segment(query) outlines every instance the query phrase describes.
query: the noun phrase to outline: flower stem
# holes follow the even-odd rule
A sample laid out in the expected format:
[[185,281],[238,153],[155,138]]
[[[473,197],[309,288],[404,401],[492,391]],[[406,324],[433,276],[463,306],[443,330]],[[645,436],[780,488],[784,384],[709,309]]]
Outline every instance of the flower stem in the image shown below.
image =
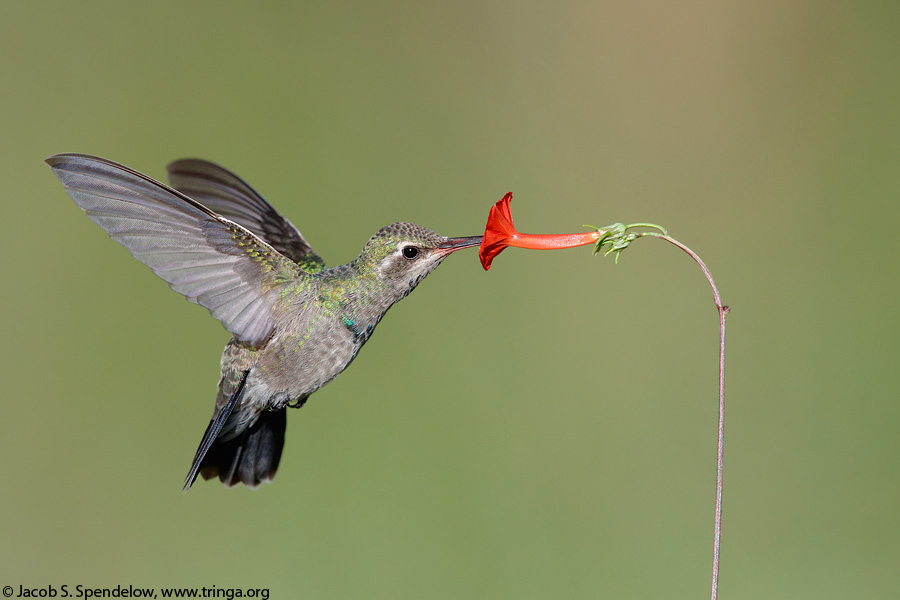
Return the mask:
[[723,484],[724,429],[725,419],[724,415],[725,403],[725,329],[726,315],[730,312],[730,307],[723,305],[718,289],[708,268],[699,256],[685,245],[665,234],[650,232],[643,232],[636,235],[657,237],[674,245],[688,254],[700,267],[710,284],[719,316],[719,391],[716,492],[714,528],[714,550],[711,589],[711,600],[716,600],[717,596],[720,558]]

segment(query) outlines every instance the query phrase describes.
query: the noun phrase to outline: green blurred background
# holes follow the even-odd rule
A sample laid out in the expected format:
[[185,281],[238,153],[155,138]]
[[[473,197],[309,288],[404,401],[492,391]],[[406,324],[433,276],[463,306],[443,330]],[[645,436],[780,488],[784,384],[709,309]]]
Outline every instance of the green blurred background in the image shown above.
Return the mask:
[[900,495],[898,291],[900,160],[900,4],[893,2],[359,2],[353,3],[91,2],[6,3],[0,27],[3,204],[2,385],[0,527],[0,585],[266,587],[274,598],[702,598],[709,593],[714,489],[717,319],[705,279],[685,254],[654,239],[637,242],[616,265],[583,249],[555,252],[506,251],[485,274],[472,250],[456,255],[388,316],[352,368],[290,416],[285,454],[276,482],[254,492],[203,481],[185,495],[179,489],[212,409],[220,351],[229,336],[203,309],[186,303],[83,216],[41,160],[63,150],[98,154],[162,179],[167,161],[198,155],[236,170],[294,222],[331,265],[350,261],[377,228],[395,220],[416,221],[447,235],[480,234],[490,205],[511,189],[517,225],[529,232],[581,231],[581,225],[648,220],[662,224],[706,258],[729,305],[728,410],[721,598],[896,598],[900,593]]

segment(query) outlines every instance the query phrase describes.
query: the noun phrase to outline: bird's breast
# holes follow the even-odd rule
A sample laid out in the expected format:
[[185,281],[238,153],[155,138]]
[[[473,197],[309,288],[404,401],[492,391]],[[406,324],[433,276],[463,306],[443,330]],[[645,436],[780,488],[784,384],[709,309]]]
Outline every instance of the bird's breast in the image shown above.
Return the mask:
[[374,326],[357,322],[353,317],[319,314],[289,321],[278,329],[260,353],[258,372],[272,387],[284,391],[293,398],[309,395],[336,377],[348,366],[371,333]]

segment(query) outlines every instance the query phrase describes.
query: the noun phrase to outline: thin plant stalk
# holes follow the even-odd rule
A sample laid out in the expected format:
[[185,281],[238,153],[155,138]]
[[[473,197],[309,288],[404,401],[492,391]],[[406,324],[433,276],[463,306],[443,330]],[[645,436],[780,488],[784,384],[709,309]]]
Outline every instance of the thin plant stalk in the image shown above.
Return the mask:
[[652,232],[644,232],[636,235],[657,237],[674,245],[689,255],[699,266],[710,284],[719,316],[719,392],[716,491],[714,528],[714,546],[711,588],[711,600],[717,600],[720,557],[722,512],[724,439],[725,379],[725,332],[726,316],[731,308],[723,305],[718,289],[708,268],[699,256],[689,248],[680,242],[664,234]]

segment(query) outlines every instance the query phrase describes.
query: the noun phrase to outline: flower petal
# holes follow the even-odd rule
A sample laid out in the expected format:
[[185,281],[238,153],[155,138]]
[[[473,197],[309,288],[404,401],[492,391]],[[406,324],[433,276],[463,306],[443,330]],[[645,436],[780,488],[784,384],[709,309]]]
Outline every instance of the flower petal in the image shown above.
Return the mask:
[[491,208],[479,252],[479,257],[485,270],[489,270],[493,258],[502,251],[517,234],[515,230],[509,205],[512,198],[512,193],[508,193]]

